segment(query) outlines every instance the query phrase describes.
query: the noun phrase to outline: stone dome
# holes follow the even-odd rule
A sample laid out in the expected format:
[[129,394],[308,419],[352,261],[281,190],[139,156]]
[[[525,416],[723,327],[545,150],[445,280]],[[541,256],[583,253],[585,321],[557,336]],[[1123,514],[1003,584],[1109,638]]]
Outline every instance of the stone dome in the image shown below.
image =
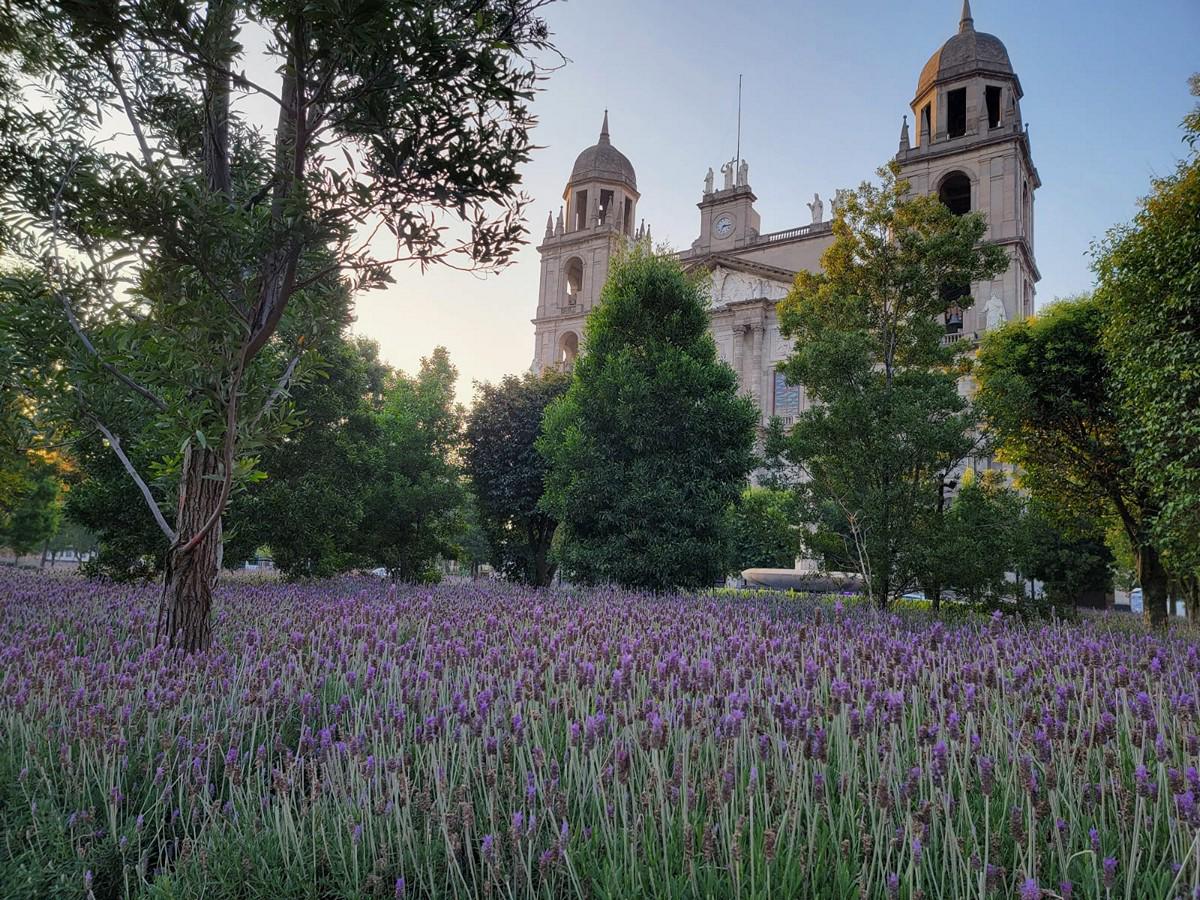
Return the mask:
[[945,42],[930,58],[921,71],[915,97],[920,98],[938,82],[955,79],[977,72],[1008,76],[1013,76],[1013,70],[1005,45],[996,36],[975,31],[968,0],[965,1],[958,33]]
[[586,181],[596,180],[622,183],[636,193],[637,189],[635,170],[627,157],[611,144],[609,136],[607,110],[604,116],[602,128],[598,142],[580,153],[574,164],[568,185]]

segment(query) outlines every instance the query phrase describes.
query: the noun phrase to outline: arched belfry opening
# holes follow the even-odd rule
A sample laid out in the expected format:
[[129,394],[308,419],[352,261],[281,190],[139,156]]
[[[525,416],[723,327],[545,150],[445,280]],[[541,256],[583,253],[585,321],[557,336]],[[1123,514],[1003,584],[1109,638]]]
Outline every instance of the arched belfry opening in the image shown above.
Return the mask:
[[583,288],[584,266],[582,260],[578,257],[571,257],[567,262],[564,269],[564,300],[567,305],[573,305],[578,303]]
[[573,332],[566,332],[559,339],[558,365],[565,371],[569,371],[573,366],[578,356],[579,350],[579,342],[578,335]]
[[964,172],[954,172],[944,178],[941,183],[938,192],[939,200],[956,215],[964,215],[972,210],[971,193],[971,180]]

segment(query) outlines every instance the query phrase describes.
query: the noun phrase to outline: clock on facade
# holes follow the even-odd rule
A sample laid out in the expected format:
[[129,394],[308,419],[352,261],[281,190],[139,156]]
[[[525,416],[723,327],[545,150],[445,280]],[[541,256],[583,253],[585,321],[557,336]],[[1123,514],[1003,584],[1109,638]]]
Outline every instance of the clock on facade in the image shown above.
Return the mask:
[[735,225],[733,217],[728,214],[723,214],[714,221],[713,230],[717,237],[722,238],[728,237],[733,232]]

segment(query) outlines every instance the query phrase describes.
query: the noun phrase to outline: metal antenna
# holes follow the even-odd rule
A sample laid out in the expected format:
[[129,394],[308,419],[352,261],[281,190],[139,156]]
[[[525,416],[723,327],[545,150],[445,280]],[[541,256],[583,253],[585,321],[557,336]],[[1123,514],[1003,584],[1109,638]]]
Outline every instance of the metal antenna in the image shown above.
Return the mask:
[[743,76],[739,72],[738,102],[737,125],[737,163],[739,166],[741,162],[740,149],[741,125],[742,99],[742,80]]

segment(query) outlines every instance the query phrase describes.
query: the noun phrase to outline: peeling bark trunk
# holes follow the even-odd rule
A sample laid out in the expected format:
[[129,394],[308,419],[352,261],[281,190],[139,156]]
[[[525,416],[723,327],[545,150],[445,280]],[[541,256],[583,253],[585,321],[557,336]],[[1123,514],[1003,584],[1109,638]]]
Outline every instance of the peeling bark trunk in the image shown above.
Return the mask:
[[1143,600],[1144,614],[1148,622],[1155,627],[1165,627],[1168,615],[1168,576],[1156,549],[1151,546],[1145,545],[1137,548],[1135,560],[1138,580],[1143,592]]
[[188,447],[184,459],[176,528],[178,539],[168,552],[158,619],[157,640],[166,642],[168,647],[189,653],[209,649],[212,636],[211,611],[213,589],[219,571],[222,545],[222,532],[220,520],[189,553],[181,550],[221,504],[222,474],[220,456],[211,449]]

